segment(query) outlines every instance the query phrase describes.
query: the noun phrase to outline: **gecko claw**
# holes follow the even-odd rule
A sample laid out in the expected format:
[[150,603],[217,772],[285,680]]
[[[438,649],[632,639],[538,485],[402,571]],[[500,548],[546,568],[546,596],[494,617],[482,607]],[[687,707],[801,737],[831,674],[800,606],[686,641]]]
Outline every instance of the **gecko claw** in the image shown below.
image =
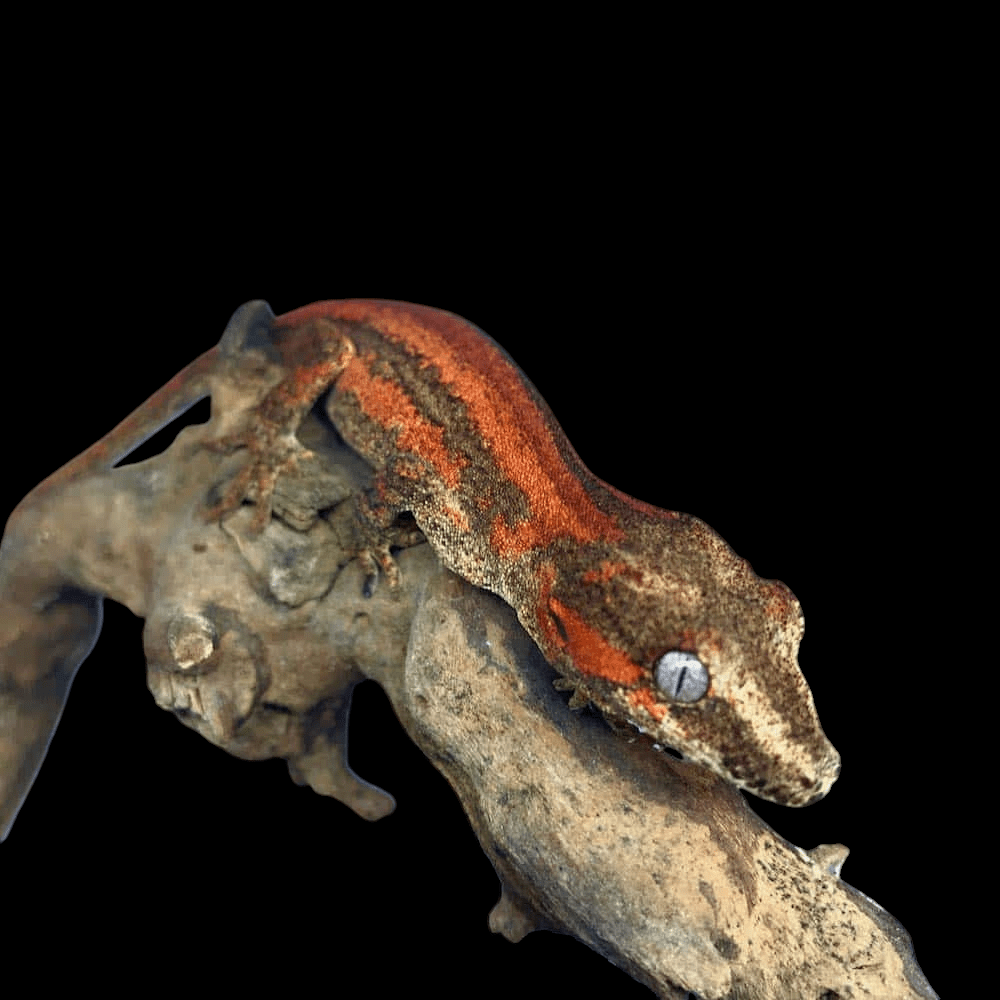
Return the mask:
[[391,553],[388,543],[370,544],[358,553],[363,568],[366,572],[365,580],[362,590],[363,595],[366,599],[371,597],[375,591],[380,577],[384,577],[391,591],[396,593],[400,586],[400,575],[398,565]]
[[584,708],[589,704],[591,700],[585,686],[575,681],[565,677],[558,677],[553,682],[553,686],[556,690],[572,692],[567,706],[572,710],[576,711]]

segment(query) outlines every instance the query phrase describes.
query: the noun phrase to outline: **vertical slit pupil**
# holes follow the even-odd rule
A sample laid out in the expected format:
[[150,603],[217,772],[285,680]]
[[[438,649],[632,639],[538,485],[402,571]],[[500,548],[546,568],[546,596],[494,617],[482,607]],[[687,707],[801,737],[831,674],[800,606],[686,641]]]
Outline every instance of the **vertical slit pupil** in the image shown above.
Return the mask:
[[680,692],[681,692],[688,668],[684,665],[677,676],[674,691],[674,696],[679,696]]

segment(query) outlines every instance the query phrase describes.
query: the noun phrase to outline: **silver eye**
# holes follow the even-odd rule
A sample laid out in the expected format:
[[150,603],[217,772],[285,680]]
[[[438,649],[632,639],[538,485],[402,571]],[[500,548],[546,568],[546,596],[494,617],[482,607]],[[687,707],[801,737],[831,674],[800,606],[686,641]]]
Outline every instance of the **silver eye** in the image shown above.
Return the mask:
[[691,703],[700,700],[709,688],[709,675],[707,669],[693,653],[672,651],[663,655],[657,662],[654,669],[654,675],[657,685],[672,699],[679,702]]

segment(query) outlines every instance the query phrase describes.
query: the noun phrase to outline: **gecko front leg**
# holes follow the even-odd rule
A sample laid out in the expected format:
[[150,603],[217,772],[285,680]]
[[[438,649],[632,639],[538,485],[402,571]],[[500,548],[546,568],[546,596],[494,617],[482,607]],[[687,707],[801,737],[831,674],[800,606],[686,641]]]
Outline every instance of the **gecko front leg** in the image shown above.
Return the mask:
[[297,440],[296,431],[317,400],[337,379],[357,354],[351,339],[337,331],[333,324],[324,324],[322,331],[310,330],[310,342],[318,348],[315,355],[304,363],[294,364],[295,352],[286,348],[286,354],[293,359],[290,372],[263,396],[260,402],[246,413],[243,429],[205,443],[207,448],[228,453],[241,449],[249,451],[248,460],[232,480],[219,500],[206,511],[205,520],[219,520],[237,508],[250,496],[258,508],[249,527],[252,533],[260,533],[269,521],[275,484],[280,476],[294,470],[300,461],[310,459],[314,455]]

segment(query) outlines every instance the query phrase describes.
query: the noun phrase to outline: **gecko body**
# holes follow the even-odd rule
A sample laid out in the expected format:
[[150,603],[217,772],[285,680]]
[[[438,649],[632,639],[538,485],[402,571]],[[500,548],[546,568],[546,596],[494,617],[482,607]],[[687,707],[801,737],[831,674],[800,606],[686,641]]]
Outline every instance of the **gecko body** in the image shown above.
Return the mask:
[[254,481],[262,517],[270,511],[268,496],[298,422],[318,398],[337,431],[375,470],[374,494],[358,506],[370,536],[377,539],[401,512],[409,512],[447,569],[508,601],[546,659],[576,691],[573,705],[591,700],[612,720],[628,723],[762,798],[800,806],[823,797],[839,774],[839,756],[822,731],[810,691],[796,661],[804,624],[799,602],[782,583],[760,579],[710,527],[691,515],[662,510],[627,496],[597,478],[582,464],[545,402],[510,357],[474,324],[442,310],[396,302],[354,299],[320,302],[269,320],[271,345],[290,374],[264,398],[246,429],[233,440],[256,454],[213,513],[222,515],[241,501]]

